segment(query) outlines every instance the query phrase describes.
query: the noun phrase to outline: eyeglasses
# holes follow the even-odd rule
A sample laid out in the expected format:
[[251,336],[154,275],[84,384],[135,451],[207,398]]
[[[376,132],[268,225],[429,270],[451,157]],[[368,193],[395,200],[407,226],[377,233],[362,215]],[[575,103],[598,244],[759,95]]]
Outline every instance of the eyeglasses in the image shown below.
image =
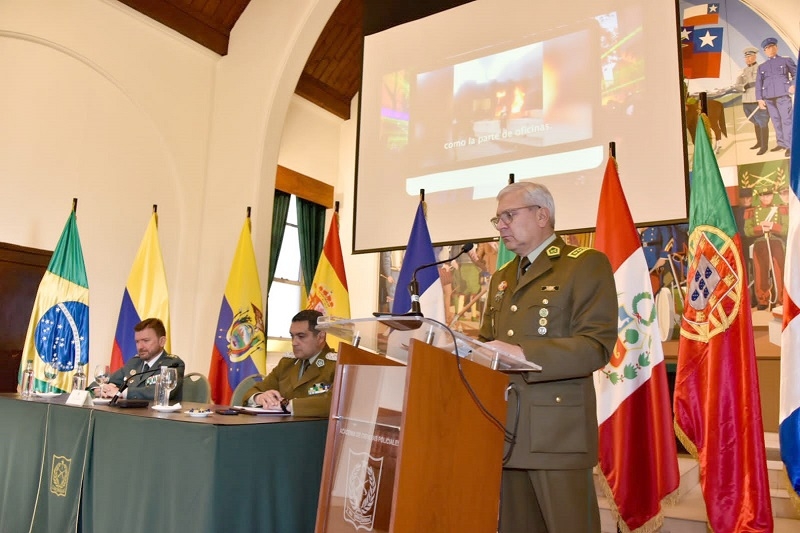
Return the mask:
[[539,209],[541,206],[533,204],[535,205],[522,206],[517,208],[509,209],[498,214],[498,216],[491,218],[490,221],[494,228],[498,230],[498,224],[502,221],[506,225],[510,225],[516,215],[516,212],[524,209],[535,208]]

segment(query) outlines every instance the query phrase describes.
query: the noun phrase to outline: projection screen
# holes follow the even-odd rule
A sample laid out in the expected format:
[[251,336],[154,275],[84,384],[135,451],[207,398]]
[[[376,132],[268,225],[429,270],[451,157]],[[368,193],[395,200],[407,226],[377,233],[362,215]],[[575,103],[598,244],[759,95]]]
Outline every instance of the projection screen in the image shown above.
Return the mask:
[[556,231],[578,231],[595,227],[599,194],[611,140],[615,142],[621,180],[636,224],[675,222],[687,218],[687,172],[683,126],[676,3],[647,0],[578,0],[548,4],[523,0],[476,0],[470,3],[365,37],[362,88],[360,95],[353,252],[365,252],[405,247],[421,193],[424,189],[430,235],[435,244],[486,240],[497,236],[488,219],[495,215],[496,195],[513,174],[516,181],[536,180],[548,186],[556,200]]

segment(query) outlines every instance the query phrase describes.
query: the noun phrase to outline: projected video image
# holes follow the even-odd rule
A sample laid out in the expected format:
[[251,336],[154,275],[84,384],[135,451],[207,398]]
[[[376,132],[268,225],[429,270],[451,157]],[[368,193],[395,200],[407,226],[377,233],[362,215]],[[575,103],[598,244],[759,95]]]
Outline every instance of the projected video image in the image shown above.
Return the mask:
[[[395,137],[388,136],[383,139],[390,150],[399,147],[395,136],[404,129],[402,123],[407,113],[409,153],[418,170],[408,169],[414,174],[459,167],[461,162],[518,159],[560,151],[566,144],[592,139],[593,119],[600,102],[596,91],[586,86],[586,73],[600,70],[595,31],[582,30],[417,74],[409,91],[408,108],[398,108],[396,94],[391,108],[384,97],[382,111],[382,129],[388,129],[390,121],[394,121]],[[384,87],[391,83],[402,88],[394,79],[402,73],[384,76]]]
[[491,238],[495,231],[486,221],[495,212],[496,195],[513,174],[515,180],[541,180],[559,200],[558,231],[593,228],[609,143],[613,141],[622,164],[621,174],[636,222],[678,220],[685,216],[686,191],[681,92],[682,86],[675,74],[678,61],[677,20],[673,3],[648,0],[577,0],[545,12],[528,0],[476,0],[448,11],[373,34],[365,38],[364,69],[359,115],[355,249],[363,250],[403,246],[408,235],[373,236],[376,221],[392,220],[392,227],[402,224],[424,190],[432,236],[437,243]]

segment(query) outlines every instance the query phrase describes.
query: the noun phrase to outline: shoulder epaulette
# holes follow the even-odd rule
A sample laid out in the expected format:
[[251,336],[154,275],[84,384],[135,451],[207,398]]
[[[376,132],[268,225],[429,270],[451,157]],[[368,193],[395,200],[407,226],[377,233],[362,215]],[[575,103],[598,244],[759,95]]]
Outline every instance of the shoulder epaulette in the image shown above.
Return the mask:
[[568,254],[568,257],[572,258],[576,258],[588,251],[591,249],[587,247],[577,247]]
[[547,257],[559,257],[561,253],[561,249],[557,246],[553,245],[553,246],[548,247],[545,253],[546,253]]

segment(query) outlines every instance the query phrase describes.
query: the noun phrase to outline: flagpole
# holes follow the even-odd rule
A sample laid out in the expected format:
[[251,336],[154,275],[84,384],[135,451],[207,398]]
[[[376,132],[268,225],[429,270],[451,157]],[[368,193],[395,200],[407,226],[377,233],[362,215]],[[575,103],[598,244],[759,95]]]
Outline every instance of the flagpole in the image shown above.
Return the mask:
[[72,206],[72,210],[76,215],[77,209],[77,204],[78,200],[77,198],[73,198]]
[[508,180],[508,184],[511,184],[515,183],[515,174],[510,172]]
[[615,143],[616,142],[613,141],[609,142],[609,156],[616,159],[616,152]]

